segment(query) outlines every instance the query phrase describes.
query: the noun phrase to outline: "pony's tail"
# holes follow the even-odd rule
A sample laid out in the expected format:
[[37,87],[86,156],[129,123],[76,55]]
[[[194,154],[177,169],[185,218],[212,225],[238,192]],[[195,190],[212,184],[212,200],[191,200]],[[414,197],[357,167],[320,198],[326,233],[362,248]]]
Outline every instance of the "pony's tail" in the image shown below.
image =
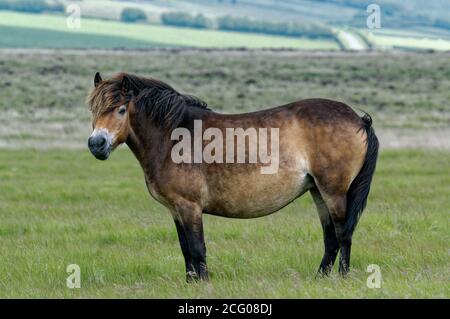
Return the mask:
[[379,142],[372,126],[372,120],[369,114],[366,113],[362,118],[363,124],[363,128],[367,134],[367,151],[363,165],[360,171],[354,180],[353,180],[347,193],[347,205],[346,220],[344,229],[344,233],[348,236],[352,235],[359,219],[366,205],[372,179],[376,166],[379,146]]

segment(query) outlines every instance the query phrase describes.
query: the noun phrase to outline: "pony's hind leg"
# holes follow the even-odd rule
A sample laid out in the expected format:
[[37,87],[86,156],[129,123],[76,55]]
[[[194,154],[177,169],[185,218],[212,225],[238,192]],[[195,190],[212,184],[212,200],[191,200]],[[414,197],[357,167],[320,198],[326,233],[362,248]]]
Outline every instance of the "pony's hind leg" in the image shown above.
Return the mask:
[[318,271],[318,275],[324,276],[323,275],[327,276],[330,272],[335,262],[337,254],[339,250],[339,244],[335,233],[335,229],[329,213],[328,208],[319,191],[316,186],[310,190],[310,191],[318,211],[320,220],[322,225],[324,240],[324,254],[320,265]]
[[339,246],[340,253],[339,264],[339,272],[342,276],[346,276],[348,274],[350,265],[350,260],[352,237],[351,235],[345,231],[346,214],[347,202],[347,198],[346,194],[335,194],[333,195],[325,195],[324,198],[330,214],[331,219],[333,223],[336,236]]

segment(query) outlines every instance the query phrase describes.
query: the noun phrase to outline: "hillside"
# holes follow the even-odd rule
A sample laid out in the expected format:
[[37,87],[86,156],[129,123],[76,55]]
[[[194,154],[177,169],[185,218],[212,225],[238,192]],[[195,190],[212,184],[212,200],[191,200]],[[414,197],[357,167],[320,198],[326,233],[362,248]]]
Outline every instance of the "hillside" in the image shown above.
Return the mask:
[[259,34],[250,34],[234,32],[223,32],[215,30],[205,30],[145,24],[127,24],[116,21],[83,18],[81,29],[71,29],[67,28],[65,17],[56,15],[17,13],[5,11],[0,11],[0,47],[8,47],[19,48],[26,47],[49,48],[134,48],[169,47],[246,47],[253,48],[270,47],[312,49],[326,50],[339,48],[336,42],[330,39],[307,39]]
[[[450,19],[447,14],[450,10],[450,2],[433,0],[427,2],[384,0],[378,2],[381,12],[381,29],[368,29],[366,25],[368,1],[346,0],[290,0],[286,1],[264,0],[187,0],[183,1],[167,0],[137,1],[109,0],[74,1],[58,0],[0,0],[0,14],[0,47],[29,48],[127,48],[131,49],[161,47],[213,47],[286,48],[324,50],[366,50],[370,49],[433,50],[450,50]],[[82,25],[80,29],[69,29],[66,24],[65,9],[70,4],[80,7]]]

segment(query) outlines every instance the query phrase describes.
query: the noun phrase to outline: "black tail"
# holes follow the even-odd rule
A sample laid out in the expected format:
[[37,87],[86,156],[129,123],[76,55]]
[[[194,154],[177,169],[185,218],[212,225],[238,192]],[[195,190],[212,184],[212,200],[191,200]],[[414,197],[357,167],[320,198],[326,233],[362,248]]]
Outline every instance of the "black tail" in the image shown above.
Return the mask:
[[360,171],[351,184],[347,194],[347,207],[346,220],[344,232],[348,235],[351,236],[366,205],[372,179],[376,167],[379,145],[378,140],[372,127],[372,118],[366,113],[362,118],[364,123],[362,129],[365,129],[367,136],[367,151],[363,165]]

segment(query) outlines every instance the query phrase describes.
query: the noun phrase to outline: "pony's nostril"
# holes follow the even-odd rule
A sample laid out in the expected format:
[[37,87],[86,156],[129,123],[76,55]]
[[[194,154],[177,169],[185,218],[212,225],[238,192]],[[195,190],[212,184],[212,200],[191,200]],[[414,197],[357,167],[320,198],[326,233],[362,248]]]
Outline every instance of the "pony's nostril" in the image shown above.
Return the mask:
[[96,143],[98,147],[103,147],[106,143],[107,142],[105,137],[101,136],[99,138],[98,136]]
[[106,137],[99,135],[101,136],[94,136],[89,138],[88,141],[88,146],[91,148],[101,148],[105,146],[107,142],[107,141]]

